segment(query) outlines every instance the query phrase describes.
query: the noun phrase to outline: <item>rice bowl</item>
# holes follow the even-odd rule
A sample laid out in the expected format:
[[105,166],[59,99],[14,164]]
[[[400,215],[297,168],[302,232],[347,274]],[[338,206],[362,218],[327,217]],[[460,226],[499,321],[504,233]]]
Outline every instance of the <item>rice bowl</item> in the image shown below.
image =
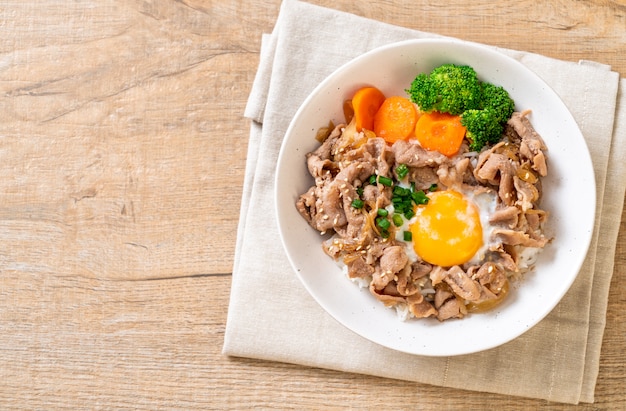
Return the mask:
[[[573,118],[556,93],[537,76],[520,63],[492,49],[460,41],[438,40],[413,40],[393,44],[371,51],[342,66],[316,88],[297,111],[285,136],[279,157],[276,176],[276,209],[281,237],[290,262],[306,289],[324,309],[340,323],[368,340],[392,349],[413,354],[439,356],[467,354],[495,347],[516,338],[536,324],[554,308],[573,283],[585,257],[592,235],[595,210],[595,183],[591,161],[584,139]],[[343,117],[342,102],[358,88],[368,84],[375,84],[389,95],[401,94],[417,73],[427,71],[443,63],[467,64],[472,66],[483,80],[503,85],[514,99],[518,110],[532,109],[532,122],[549,147],[551,171],[545,182],[546,191],[542,203],[550,213],[548,229],[556,238],[550,248],[537,257],[535,266],[513,290],[507,301],[493,310],[458,321],[444,322],[403,322],[398,320],[396,313],[383,307],[367,292],[348,281],[340,267],[322,251],[320,234],[311,228],[300,216],[294,206],[296,199],[312,182],[302,158],[319,144],[315,139],[315,131],[330,119],[339,123]],[[585,201],[579,201],[580,186],[586,187]]]

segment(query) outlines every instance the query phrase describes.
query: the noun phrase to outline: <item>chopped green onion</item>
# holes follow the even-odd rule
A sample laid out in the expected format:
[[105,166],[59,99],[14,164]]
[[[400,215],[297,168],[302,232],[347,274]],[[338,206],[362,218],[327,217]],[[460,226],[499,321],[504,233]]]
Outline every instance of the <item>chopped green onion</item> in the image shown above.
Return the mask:
[[356,187],[356,191],[359,196],[362,196],[364,192],[364,188],[362,187],[358,187],[357,189]]
[[368,180],[369,184],[376,184],[377,176],[374,174],[370,176]]
[[400,186],[395,186],[393,189],[393,195],[396,196],[406,196],[410,194],[410,190],[402,187]]
[[389,187],[391,187],[393,184],[393,180],[390,178],[383,176],[379,176],[378,178],[378,182],[383,185]]
[[396,167],[396,173],[399,179],[403,179],[404,178],[408,175],[409,169],[407,165],[405,164],[401,164]]
[[376,219],[376,224],[383,230],[387,230],[390,226],[391,225],[388,219],[381,217],[380,217]]
[[403,237],[404,241],[412,241],[412,232],[410,231],[404,231],[403,233]]
[[360,209],[364,206],[364,201],[358,198],[357,198],[352,201],[351,205],[353,208]]
[[409,220],[413,217],[415,216],[415,212],[411,209],[404,211],[404,215],[407,220]]
[[433,192],[437,190],[438,189],[438,185],[436,184],[431,184],[431,185],[428,190],[428,191]]
[[386,230],[381,230],[380,233],[381,237],[384,238],[388,238],[390,235],[388,231]]
[[392,218],[394,225],[398,227],[402,226],[404,222],[402,216],[398,214],[394,214]]
[[394,207],[397,206],[401,206],[404,202],[405,204],[406,199],[400,196],[393,196],[391,200]]
[[383,208],[379,208],[377,211],[377,215],[382,217],[386,217],[388,214],[388,210]]
[[418,205],[423,204],[427,204],[429,199],[426,195],[422,190],[418,191],[411,194],[411,197],[416,204]]

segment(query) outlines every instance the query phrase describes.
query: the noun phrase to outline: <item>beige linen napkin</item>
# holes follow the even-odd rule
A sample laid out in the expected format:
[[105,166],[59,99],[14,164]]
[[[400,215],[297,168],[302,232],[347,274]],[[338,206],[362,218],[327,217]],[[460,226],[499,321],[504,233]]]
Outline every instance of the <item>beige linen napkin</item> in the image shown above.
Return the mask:
[[228,355],[271,360],[400,379],[442,386],[543,399],[568,403],[593,402],[609,288],[626,183],[626,168],[622,160],[626,155],[626,81],[606,66],[591,62],[570,63],[519,51],[501,50],[520,61],[538,74],[558,92],[578,122],[590,148],[596,174],[598,201],[595,232],[586,261],[575,283],[560,304],[544,320],[520,337],[500,347],[472,355],[438,358],[410,355],[391,350],[365,340],[337,323],[310,297],[293,272],[279,240],[273,203],[275,166],[282,139],[291,119],[300,105],[313,88],[340,65],[368,50],[392,42],[414,38],[427,38],[435,35],[385,24],[349,14],[293,0],[283,2],[273,34],[264,36],[259,68],[245,113],[252,121],[229,308],[223,352]]

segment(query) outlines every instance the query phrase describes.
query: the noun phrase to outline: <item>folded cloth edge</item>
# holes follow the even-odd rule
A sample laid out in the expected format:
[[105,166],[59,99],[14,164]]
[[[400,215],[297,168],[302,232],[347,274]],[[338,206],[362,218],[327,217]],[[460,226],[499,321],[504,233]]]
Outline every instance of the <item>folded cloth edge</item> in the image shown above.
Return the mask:
[[[602,218],[599,230],[607,240],[603,243],[608,245],[606,253],[614,257],[600,262],[605,270],[612,274],[605,276],[594,276],[593,293],[597,296],[602,296],[592,300],[591,312],[603,312],[602,317],[591,317],[588,338],[595,340],[591,344],[587,344],[587,352],[583,377],[583,384],[580,398],[580,402],[594,402],[595,390],[600,364],[600,354],[604,331],[606,324],[606,315],[610,285],[614,268],[616,243],[619,233],[620,225],[614,222],[621,220],[626,190],[626,186],[618,183],[620,176],[626,175],[626,164],[623,160],[626,156],[626,144],[617,140],[616,136],[626,136],[626,79],[620,79],[615,118],[612,144],[609,154],[606,185],[615,189],[605,190],[604,213],[617,218]],[[611,199],[607,202],[607,196]]]

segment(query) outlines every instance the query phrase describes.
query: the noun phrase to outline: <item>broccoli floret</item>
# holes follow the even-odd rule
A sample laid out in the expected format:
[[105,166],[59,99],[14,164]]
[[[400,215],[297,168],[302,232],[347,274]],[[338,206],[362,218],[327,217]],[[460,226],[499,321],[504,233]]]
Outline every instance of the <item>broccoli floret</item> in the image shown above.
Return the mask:
[[419,109],[426,112],[433,111],[436,104],[438,103],[439,95],[435,82],[431,80],[430,75],[423,73],[421,73],[416,76],[411,85],[410,89],[406,90],[409,95],[411,100],[421,108]]
[[469,66],[462,66],[451,64],[444,64],[432,70],[430,74],[420,74],[416,77],[407,91],[412,101],[418,105],[422,111],[428,112],[433,111],[445,112],[455,115],[460,115],[466,110],[479,108],[481,93],[480,83],[473,68]]
[[491,108],[468,110],[461,115],[461,123],[466,129],[466,138],[470,143],[470,150],[475,151],[479,151],[486,145],[497,143],[501,138],[503,130],[503,124],[499,120],[499,115],[497,111]]
[[507,91],[503,87],[494,85],[490,83],[483,82],[481,85],[482,92],[481,103],[481,108],[485,109],[489,108],[494,110],[499,122],[504,123],[510,118],[514,111],[515,107],[515,103],[510,97]]
[[479,151],[486,145],[496,144],[501,138],[504,129],[504,125],[514,112],[515,104],[508,93],[503,87],[494,85],[490,83],[482,82],[481,87],[482,97],[481,95],[480,109],[474,110],[468,110],[462,113],[461,118],[461,123],[466,129],[466,137],[470,144],[471,151]]
[[434,69],[428,74],[422,73],[417,75],[407,92],[413,102],[419,106],[420,110],[427,112],[438,111],[461,116],[461,123],[466,129],[466,137],[470,143],[470,149],[480,151],[485,145],[497,143],[501,138],[504,129],[504,125],[514,112],[515,104],[508,93],[503,87],[480,81],[473,67],[450,64],[444,64]]

